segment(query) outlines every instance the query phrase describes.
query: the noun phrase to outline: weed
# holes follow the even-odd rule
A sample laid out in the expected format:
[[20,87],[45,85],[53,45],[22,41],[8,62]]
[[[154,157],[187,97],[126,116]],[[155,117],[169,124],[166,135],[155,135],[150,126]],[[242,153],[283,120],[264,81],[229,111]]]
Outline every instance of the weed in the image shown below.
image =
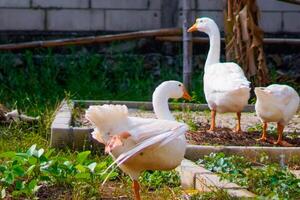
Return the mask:
[[174,171],[147,171],[143,173],[140,179],[141,183],[150,188],[153,189],[161,188],[162,186],[175,187],[179,187],[180,185],[180,178],[178,172]]
[[237,200],[240,198],[230,196],[226,191],[227,190],[218,189],[216,189],[210,192],[200,193],[191,196],[190,200],[222,200]]

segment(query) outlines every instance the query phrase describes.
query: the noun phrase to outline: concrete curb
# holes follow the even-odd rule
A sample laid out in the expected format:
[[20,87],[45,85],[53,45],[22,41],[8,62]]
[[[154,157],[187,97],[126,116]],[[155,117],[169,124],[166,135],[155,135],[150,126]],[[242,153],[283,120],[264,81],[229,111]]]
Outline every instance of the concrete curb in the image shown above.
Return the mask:
[[259,159],[263,154],[268,155],[271,160],[275,162],[287,163],[295,159],[299,159],[300,157],[300,147],[270,147],[248,146],[209,146],[191,145],[187,145],[187,147],[185,157],[188,159],[195,161],[213,152],[223,152],[229,155],[238,155],[243,156],[251,160],[255,159]]
[[208,192],[213,191],[217,189],[222,189],[227,191],[229,195],[235,197],[248,198],[252,198],[256,197],[256,195],[244,188],[234,183],[229,182],[225,180],[221,181],[219,177],[215,174],[201,166],[197,165],[193,162],[185,159],[177,169],[177,170],[180,174],[181,180],[181,186],[185,189],[195,189],[201,192]]
[[[89,136],[93,129],[85,127],[74,127],[71,125],[72,119],[72,111],[74,107],[81,106],[108,104],[122,104],[126,105],[130,108],[149,110],[152,110],[152,103],[150,102],[117,101],[89,101],[76,100],[72,101],[62,101],[62,102],[57,111],[51,126],[51,137],[50,146],[61,148],[67,146],[77,149],[81,149],[84,147],[100,146]],[[189,145],[188,144],[185,157],[194,161],[212,152],[224,152],[228,154],[242,155],[251,159],[258,158],[263,154],[261,153],[267,154],[273,161],[287,162],[294,159],[300,158],[300,147],[272,147],[244,146],[211,146]],[[171,109],[200,111],[208,109],[208,105],[204,104],[178,103],[170,103]],[[255,110],[253,105],[248,105],[245,110],[251,111]]]
[[[93,143],[93,141],[90,137],[90,133],[92,132],[92,129],[85,127],[74,127],[71,125],[72,119],[72,111],[75,107],[80,106],[98,105],[109,104],[121,104],[125,105],[129,108],[147,110],[153,110],[152,106],[152,102],[147,102],[125,101],[105,101],[83,100],[73,100],[67,101],[63,100],[55,114],[55,117],[52,123],[51,128],[51,137],[50,146],[55,147],[62,148],[68,146],[76,149],[80,149],[87,145],[91,145],[88,143]],[[209,109],[207,104],[181,103],[170,103],[169,105],[171,110],[182,110],[201,111]],[[254,110],[254,105],[249,105],[245,107],[245,112],[250,112]]]
[[[93,105],[112,104],[121,104],[125,105],[129,108],[139,109],[148,110],[153,110],[152,103],[153,102],[135,101],[121,101],[101,100],[74,100],[75,107],[78,105],[87,105],[85,106]],[[169,103],[170,109],[173,110],[186,110],[197,111],[210,110],[207,104],[186,103]],[[249,104],[244,108],[244,112],[253,112],[256,110],[255,109],[254,105]]]

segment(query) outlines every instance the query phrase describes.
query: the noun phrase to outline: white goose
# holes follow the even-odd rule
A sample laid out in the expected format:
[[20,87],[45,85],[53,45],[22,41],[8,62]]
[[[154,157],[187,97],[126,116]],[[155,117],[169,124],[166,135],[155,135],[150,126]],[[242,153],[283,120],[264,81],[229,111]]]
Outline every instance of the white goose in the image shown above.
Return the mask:
[[96,127],[92,135],[98,141],[106,145],[106,151],[110,152],[118,165],[125,173],[129,174],[133,182],[133,187],[136,200],[140,200],[138,178],[141,172],[147,170],[169,170],[173,169],[180,164],[184,156],[186,145],[186,140],[184,134],[187,130],[187,126],[183,123],[175,122],[168,107],[168,98],[178,98],[182,97],[190,99],[182,83],[175,81],[167,81],[157,87],[153,95],[153,105],[155,113],[159,119],[147,119],[128,116],[128,111],[126,106],[116,105],[90,106],[86,113],[86,118],[93,123]]
[[274,143],[280,145],[284,145],[282,140],[282,136],[284,128],[296,113],[298,109],[299,105],[299,95],[291,86],[274,84],[267,87],[256,87],[255,92],[257,99],[255,106],[256,112],[258,116],[261,120],[263,124],[263,131],[262,136],[259,140],[265,141],[267,138],[267,122],[277,122],[278,140]]
[[197,30],[208,34],[210,42],[210,46],[207,58],[204,69],[204,91],[207,103],[211,111],[211,125],[209,131],[215,131],[215,122],[216,112],[220,113],[229,112],[236,112],[238,121],[236,128],[237,133],[241,131],[240,120],[241,116],[241,112],[247,103],[250,96],[250,89],[249,87],[250,83],[245,76],[243,71],[240,66],[235,63],[231,62],[220,63],[220,33],[218,27],[214,21],[209,18],[204,17],[202,18],[198,18],[195,24],[187,31],[190,32],[197,31]]

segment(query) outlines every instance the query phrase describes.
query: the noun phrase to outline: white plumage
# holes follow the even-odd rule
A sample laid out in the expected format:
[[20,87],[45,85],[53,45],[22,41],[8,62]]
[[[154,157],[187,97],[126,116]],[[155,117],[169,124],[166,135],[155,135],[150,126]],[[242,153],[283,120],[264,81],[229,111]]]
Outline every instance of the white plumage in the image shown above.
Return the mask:
[[299,105],[299,95],[292,87],[285,85],[274,84],[267,87],[256,87],[255,92],[257,99],[255,106],[256,112],[258,116],[264,124],[264,128],[263,135],[261,140],[266,140],[266,132],[267,126],[266,128],[268,122],[278,122],[278,132],[279,136],[277,144],[282,144],[282,133],[284,126],[288,124],[288,123],[296,113],[298,109]]
[[[168,104],[168,98],[178,98],[182,97],[187,99],[191,99],[184,87],[183,84],[177,81],[166,81],[157,87],[153,95],[153,105],[156,116],[160,119],[149,119],[133,117],[128,117],[128,111],[126,106],[116,105],[90,106],[86,113],[86,118],[96,126],[92,135],[98,141],[107,145],[113,135],[117,135],[125,131],[130,133],[130,137],[122,140],[122,146],[118,146],[111,151],[111,153],[119,167],[133,179],[135,198],[140,199],[138,190],[138,185],[137,180],[141,172],[145,170],[169,170],[173,169],[179,165],[184,157],[186,146],[186,140],[184,135],[188,128],[186,124],[175,121],[169,109]],[[112,167],[111,164],[108,169]]]
[[240,122],[241,112],[245,106],[248,102],[250,95],[250,83],[245,76],[243,71],[238,64],[232,62],[220,63],[220,32],[218,27],[214,21],[209,18],[204,17],[202,18],[198,18],[195,24],[187,31],[190,32],[197,31],[197,30],[208,34],[210,41],[210,46],[207,58],[204,69],[204,91],[207,103],[212,112],[212,120],[211,124],[210,131],[215,131],[215,120],[216,112],[222,113],[227,112],[237,112],[238,122],[236,131],[241,131]]
[[[128,114],[127,107],[119,105],[104,105],[102,106],[91,106],[86,112],[86,118],[92,122],[97,128],[92,134],[95,139],[102,142],[107,143],[110,137],[122,132],[126,131],[130,133],[131,137],[123,141],[123,145],[119,146],[112,150],[112,154],[118,164],[123,164],[120,167],[134,179],[137,179],[140,173],[145,170],[165,170],[172,169],[177,166],[180,161],[177,161],[176,155],[170,160],[169,158],[171,151],[163,146],[186,132],[187,128],[186,124],[173,121],[147,118],[129,117]],[[172,147],[172,153],[176,154],[176,150]],[[172,145],[178,145],[176,141]],[[182,158],[180,154],[178,158]]]
[[250,82],[246,78],[243,71],[237,64],[232,62],[226,63],[217,63],[207,66],[204,76],[204,91],[207,102],[210,108],[211,109],[221,113],[228,112],[241,112],[247,103],[250,96],[250,87],[249,89]]

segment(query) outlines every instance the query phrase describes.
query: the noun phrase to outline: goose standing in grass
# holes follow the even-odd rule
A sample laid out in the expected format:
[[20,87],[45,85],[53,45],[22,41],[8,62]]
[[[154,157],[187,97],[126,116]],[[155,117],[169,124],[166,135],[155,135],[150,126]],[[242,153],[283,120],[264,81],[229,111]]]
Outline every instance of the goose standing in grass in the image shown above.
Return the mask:
[[153,95],[153,102],[154,110],[158,118],[165,118],[163,119],[158,119],[131,117],[128,116],[128,111],[126,106],[116,105],[90,106],[86,113],[86,118],[96,126],[92,135],[98,141],[105,144],[107,150],[115,160],[114,162],[126,173],[130,176],[133,181],[133,188],[136,200],[140,199],[138,179],[142,171],[149,170],[169,170],[173,169],[179,165],[184,157],[186,146],[186,140],[184,135],[188,128],[186,124],[175,121],[168,107],[168,98],[178,98],[182,97],[190,99],[182,83],[175,81],[169,81],[161,84],[155,91]]
[[188,32],[198,31],[206,33],[209,36],[210,46],[207,58],[204,69],[204,91],[207,103],[211,111],[211,125],[209,131],[215,131],[215,121],[216,113],[234,112],[237,113],[237,118],[238,122],[235,130],[240,133],[241,127],[240,123],[241,119],[241,113],[243,109],[247,104],[250,96],[250,83],[245,76],[243,71],[240,66],[235,63],[231,62],[220,63],[220,45],[221,41],[219,28],[213,20],[209,18],[204,17],[202,18],[198,18],[195,23],[192,27],[188,29]]
[[257,99],[255,106],[256,112],[258,116],[261,120],[263,124],[263,128],[262,137],[258,140],[266,141],[267,137],[267,122],[277,122],[278,140],[274,143],[280,145],[284,145],[282,138],[284,128],[296,113],[298,109],[299,105],[299,95],[292,87],[285,85],[274,84],[267,87],[256,87],[255,92]]

